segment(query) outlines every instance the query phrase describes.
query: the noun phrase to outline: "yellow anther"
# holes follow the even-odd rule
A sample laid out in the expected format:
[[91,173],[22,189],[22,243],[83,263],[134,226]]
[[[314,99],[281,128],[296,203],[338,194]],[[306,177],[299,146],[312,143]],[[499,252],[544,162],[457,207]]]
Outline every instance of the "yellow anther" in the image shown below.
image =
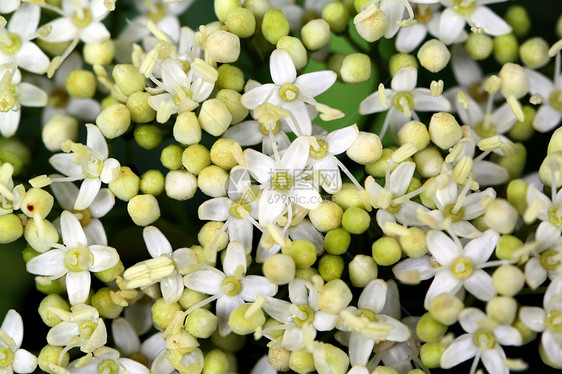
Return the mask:
[[404,226],[394,222],[386,222],[384,225],[383,230],[386,235],[391,236],[406,236],[410,235],[409,229]]
[[[437,81],[433,80],[430,85],[430,90],[431,94],[433,97],[437,97],[441,95],[443,91],[444,87],[444,83],[443,80],[441,80]],[[463,91],[459,91],[459,93],[461,92]]]
[[517,119],[518,121],[523,122],[525,118],[520,102],[513,96],[508,96],[507,101],[513,113]]
[[483,151],[491,151],[499,148],[504,144],[499,136],[494,136],[490,137],[480,140],[477,144],[477,146]]
[[501,87],[502,82],[500,78],[495,75],[493,75],[488,78],[484,84],[484,90],[488,93],[492,95],[496,93]]
[[330,121],[342,118],[346,115],[341,111],[324,104],[319,103],[315,106],[316,110],[321,114],[319,114],[320,118],[324,121]]
[[253,304],[249,307],[244,316],[244,318],[249,320],[249,319],[253,318],[254,315],[259,312],[265,303],[266,301],[265,297],[264,297],[260,295]]
[[453,172],[451,176],[457,183],[462,184],[464,183],[471,172],[473,164],[473,160],[470,156],[465,156],[461,158],[461,159],[453,169]]
[[208,82],[213,83],[218,79],[219,73],[215,68],[199,58],[196,58],[191,65],[191,69],[195,72],[199,74]]
[[462,105],[464,109],[468,109],[469,105],[469,100],[468,96],[464,91],[460,90],[457,94],[457,101]]
[[535,221],[543,207],[544,207],[544,202],[538,199],[534,199],[528,206],[522,217],[524,221],[528,224],[529,224]]
[[394,162],[397,163],[403,162],[403,161],[412,156],[418,151],[417,147],[411,142],[407,142],[409,143],[404,144],[396,150],[393,152],[391,157]]
[[383,83],[380,83],[378,87],[378,96],[382,107],[386,109],[389,105],[388,102],[388,98],[385,91],[385,87]]

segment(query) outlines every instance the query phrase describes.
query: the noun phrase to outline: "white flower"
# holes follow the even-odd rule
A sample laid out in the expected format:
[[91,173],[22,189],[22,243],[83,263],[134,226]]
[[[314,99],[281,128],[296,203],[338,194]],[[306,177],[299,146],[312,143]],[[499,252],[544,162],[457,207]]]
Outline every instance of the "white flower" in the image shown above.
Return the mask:
[[[113,321],[111,327],[112,334],[116,347],[126,356],[139,355],[147,359],[148,362],[152,362],[165,347],[165,341],[162,337],[163,332],[158,332],[152,335],[141,343],[139,337],[142,332],[136,331],[130,322],[124,318],[118,318]],[[150,315],[150,327],[152,327],[152,316]]]
[[37,368],[37,358],[32,354],[26,350],[20,348],[23,337],[23,322],[21,316],[14,309],[8,311],[0,328],[0,369],[3,374],[10,374],[14,372],[19,373],[31,373]]
[[22,183],[14,187],[14,183],[12,178],[14,170],[13,166],[9,162],[5,162],[0,167],[0,216],[12,213],[15,210],[19,209],[26,192]]
[[81,360],[77,360],[70,363],[67,369],[70,373],[81,374],[93,373],[93,372],[117,374],[119,373],[130,374],[149,374],[149,369],[137,361],[127,358],[121,358],[119,351],[108,347],[103,347],[96,350],[94,356],[88,364],[84,366],[81,362]]
[[147,287],[159,282],[161,291],[164,299],[168,302],[174,302],[178,301],[182,294],[184,287],[182,280],[182,276],[190,272],[197,263],[196,255],[190,248],[181,248],[173,251],[169,242],[159,229],[153,226],[144,227],[143,233],[143,237],[149,253],[153,259],[147,260],[134,265],[123,273],[123,277],[127,282],[127,288]]
[[75,304],[85,302],[90,291],[91,277],[89,272],[99,272],[109,269],[117,264],[119,257],[115,249],[104,245],[88,245],[86,235],[77,218],[71,212],[63,211],[60,218],[61,232],[64,245],[53,243],[54,248],[31,259],[26,265],[27,271],[33,274],[45,276],[56,279],[66,275],[66,285],[70,303]]
[[96,197],[100,189],[102,182],[109,183],[116,179],[120,172],[120,164],[116,159],[107,157],[109,153],[106,141],[97,126],[90,124],[86,124],[87,132],[87,145],[70,142],[63,144],[63,151],[72,153],[60,153],[52,156],[49,161],[54,168],[70,178],[54,178],[53,182],[64,181],[84,180],[81,185],[79,193],[74,205],[74,210],[83,210],[89,207]]
[[559,124],[562,117],[562,78],[560,68],[560,52],[557,53],[554,76],[552,81],[543,75],[530,69],[526,69],[530,82],[530,93],[533,95],[540,95],[542,98],[542,104],[538,110],[533,121],[533,127],[538,131],[543,132],[547,132],[555,128]]
[[16,10],[20,7],[21,2],[20,1],[22,0],[5,0],[1,2],[0,3],[0,14],[5,14],[10,13]]
[[156,374],[170,374],[179,372],[182,373],[187,373],[200,372],[204,365],[204,357],[202,351],[198,348],[191,350],[187,350],[184,352],[180,352],[180,350],[174,350],[164,349],[160,352],[151,365],[150,372]]

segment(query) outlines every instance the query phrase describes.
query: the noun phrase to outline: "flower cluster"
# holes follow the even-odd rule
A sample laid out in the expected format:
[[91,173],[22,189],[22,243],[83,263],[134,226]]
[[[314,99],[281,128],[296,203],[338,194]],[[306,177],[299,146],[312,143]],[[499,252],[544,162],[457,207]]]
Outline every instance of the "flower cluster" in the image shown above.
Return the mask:
[[[43,298],[37,311],[48,330],[45,341],[35,336],[38,346],[23,350],[23,318],[10,309],[0,329],[0,372],[30,373],[38,368],[46,373],[217,374],[235,373],[420,374],[434,368],[475,371],[481,366],[490,374],[525,370],[532,364],[562,369],[562,129],[562,17],[554,24],[540,27],[547,35],[530,37],[534,31],[526,8],[497,0],[34,0],[0,0],[0,245],[21,246],[26,266]],[[186,25],[185,19],[198,19],[202,8],[212,8],[214,22]],[[518,358],[508,346],[540,347]]]

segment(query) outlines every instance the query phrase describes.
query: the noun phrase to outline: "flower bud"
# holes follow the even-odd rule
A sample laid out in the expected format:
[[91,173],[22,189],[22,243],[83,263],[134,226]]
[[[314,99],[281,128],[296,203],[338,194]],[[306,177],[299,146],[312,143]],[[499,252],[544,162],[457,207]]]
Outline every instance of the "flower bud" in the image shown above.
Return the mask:
[[164,167],[170,170],[176,170],[182,168],[182,159],[183,149],[176,144],[171,144],[163,149],[161,153],[160,160]]
[[424,43],[420,48],[417,54],[417,57],[421,65],[428,70],[433,73],[441,71],[448,63],[450,59],[451,55],[446,45],[442,42],[436,39],[432,39]]
[[282,36],[278,41],[276,45],[276,49],[280,49],[288,52],[294,64],[296,69],[300,69],[307,65],[308,58],[306,49],[301,40],[295,37],[289,36]]
[[65,311],[69,311],[70,309],[68,302],[59,295],[57,294],[50,294],[43,298],[39,306],[38,311],[43,322],[49,327],[53,327],[62,321],[56,314],[51,311],[51,308],[55,308],[60,309]]
[[0,244],[5,244],[13,242],[20,238],[23,234],[24,228],[20,219],[17,215],[13,214],[7,214],[0,217]]
[[63,350],[66,347],[59,346],[45,345],[41,350],[38,356],[37,360],[39,368],[45,372],[51,374],[60,373],[61,371],[54,368],[60,369],[65,368],[68,366],[70,356],[68,352]]
[[113,68],[112,75],[114,79],[117,86],[120,90],[125,96],[129,96],[134,93],[139,91],[143,91],[146,85],[146,81],[145,76],[141,73],[137,67],[131,64],[118,64]]
[[216,94],[216,98],[225,104],[228,110],[232,117],[231,123],[234,124],[238,123],[245,119],[248,115],[249,111],[242,105],[241,100],[241,95],[240,93],[230,89],[222,89]]
[[214,165],[210,165],[201,170],[197,178],[197,183],[202,192],[209,196],[214,197],[218,197],[225,196],[227,191],[228,182],[229,176],[227,172],[223,169],[219,167]]
[[261,308],[256,308],[253,303],[245,303],[236,308],[230,315],[228,321],[228,325],[232,330],[235,333],[239,335],[246,335],[252,333],[264,324],[266,320],[265,315]]
[[268,258],[267,258],[263,265],[262,271],[264,275],[271,283],[279,285],[287,284],[291,282],[295,277],[295,263],[292,257],[286,255],[280,254],[276,254]]
[[[528,105],[524,105],[522,109],[524,117],[524,121],[517,121],[508,132],[508,136],[512,141],[517,142],[523,142],[528,140],[532,137],[535,132],[533,125],[534,119],[536,115],[536,110],[532,107]],[[549,149],[546,153],[550,153],[550,143],[549,144]],[[554,137],[554,133],[551,138],[551,142]],[[562,150],[562,147],[559,149]]]
[[346,209],[353,206],[358,207],[364,207],[364,204],[361,199],[359,195],[359,190],[354,184],[350,183],[343,183],[341,189],[336,193],[332,197],[333,201],[337,203],[342,209]]
[[38,291],[44,294],[52,294],[56,293],[59,294],[65,292],[66,288],[63,282],[64,277],[53,280],[47,277],[35,277],[35,286]]
[[327,313],[336,314],[341,312],[348,306],[352,299],[352,294],[346,283],[340,279],[335,279],[325,284],[320,290],[318,297],[318,306],[320,310]]
[[[542,183],[547,186],[558,189],[562,184],[562,151],[557,152],[553,152],[547,155],[544,159],[539,169],[539,178]],[[551,186],[554,180],[555,186]]]
[[498,76],[502,80],[501,89],[500,88],[502,95],[506,98],[512,96],[516,99],[519,99],[528,93],[530,88],[530,82],[528,77],[524,68],[519,65],[512,63],[505,63],[501,69]]
[[413,157],[416,164],[416,170],[422,177],[427,178],[438,176],[440,174],[443,162],[443,158],[440,153],[438,149],[434,146],[429,146],[421,151],[417,152]]
[[375,368],[375,370],[370,374],[399,374],[399,372],[397,370],[390,366],[384,366],[380,365]]
[[148,123],[154,121],[156,117],[156,112],[149,104],[148,99],[152,96],[148,93],[143,91],[137,91],[129,96],[126,106],[129,111],[131,120],[136,123]]
[[397,134],[398,141],[398,145],[402,146],[403,145],[408,143],[412,143],[417,149],[419,151],[427,147],[430,141],[430,137],[426,126],[422,122],[416,121],[411,121],[403,125],[400,129]]
[[187,200],[193,197],[197,189],[197,178],[192,174],[187,171],[183,170],[176,170],[168,172],[165,178],[165,187],[166,195],[171,198],[182,201]]
[[112,292],[112,289],[108,287],[105,287],[100,289],[92,296],[91,305],[96,308],[102,318],[116,319],[121,313],[123,311],[123,307],[114,303],[111,297],[110,292]]
[[218,76],[216,83],[216,87],[220,89],[230,89],[239,92],[241,92],[244,88],[245,83],[244,74],[241,69],[233,65],[227,64],[223,64],[217,68]]
[[490,228],[501,234],[506,234],[513,231],[517,222],[518,216],[516,209],[509,204],[506,200],[498,198],[489,203],[486,208],[486,211],[484,217],[485,224]]
[[327,63],[327,68],[337,73],[337,79],[342,80],[341,72],[340,71],[343,64],[344,58],[345,60],[346,55],[339,53],[334,53],[329,56]]
[[309,212],[309,217],[312,224],[315,228],[321,232],[326,232],[330,230],[334,229],[340,226],[343,214],[343,210],[335,203],[330,201],[324,200],[318,207],[317,209]]
[[74,141],[77,139],[79,126],[78,121],[73,117],[63,114],[55,114],[47,121],[42,130],[42,141],[47,149],[52,152],[56,152],[61,150],[61,144],[68,140]]
[[347,83],[360,83],[369,80],[371,73],[371,62],[369,56],[361,53],[354,53],[346,56],[343,61],[341,67],[339,71],[343,81]]
[[[380,157],[374,162],[366,165],[365,170],[368,174],[376,178],[383,178],[390,163],[391,158],[394,150],[390,148],[384,148]],[[391,168],[391,172],[399,165],[395,162]]]
[[517,39],[513,33],[509,33],[504,35],[496,36],[493,41],[494,45],[494,51],[493,51],[495,60],[500,64],[504,64],[513,62],[517,61],[518,55],[519,43]]
[[[28,219],[25,225],[24,234],[25,239],[32,248],[38,252],[42,253],[47,251],[53,247],[49,243],[57,243],[59,240],[59,236],[55,226],[51,222],[47,220],[43,220],[42,225],[42,238],[39,238],[37,230],[37,225],[34,219]],[[2,230],[0,232],[5,233],[11,232]],[[18,218],[18,219],[21,225],[21,220]],[[0,218],[1,223],[2,218]]]
[[341,255],[347,251],[349,247],[351,240],[351,234],[341,227],[337,227],[328,231],[324,238],[324,247],[327,252],[334,255]]
[[84,99],[93,97],[96,91],[97,84],[95,75],[92,72],[84,70],[74,70],[68,74],[66,82],[66,88],[68,93],[71,97],[75,97],[80,99]]
[[221,101],[217,99],[209,99],[202,104],[198,119],[201,126],[205,131],[214,136],[220,136],[225,132],[232,122],[232,117],[226,105]]
[[[214,242],[217,235],[224,225],[224,222],[210,221],[204,224],[198,234],[198,240],[202,247],[206,247]],[[223,231],[219,238],[218,238],[214,244],[217,252],[225,248],[229,242],[229,238],[227,233]]]
[[[205,294],[186,288],[184,288],[182,295],[178,301],[184,310],[190,309],[190,308],[206,299],[208,296]],[[206,309],[210,309],[211,304],[209,303],[195,310]],[[187,323],[185,326],[187,327]]]
[[349,357],[344,351],[330,344],[326,343],[314,342],[314,348],[313,353],[314,363],[318,374],[346,374],[349,364]]
[[238,163],[234,155],[237,154],[241,154],[242,150],[239,144],[235,140],[228,138],[219,138],[213,145],[210,150],[209,154],[211,162],[227,171],[231,169],[238,164]]
[[518,308],[517,303],[515,299],[511,297],[501,296],[495,296],[487,302],[486,307],[486,314],[492,318],[500,324],[505,325],[511,325],[514,321],[516,317]]
[[326,4],[322,10],[322,19],[326,21],[333,32],[338,33],[345,31],[347,27],[349,19],[349,12],[346,6],[341,2],[337,1]]
[[206,354],[204,358],[204,365],[202,374],[225,374],[229,369],[230,364],[227,356],[224,352],[219,349],[214,349]]
[[523,64],[527,67],[531,69],[537,69],[542,67],[546,65],[550,59],[548,54],[549,50],[549,46],[543,38],[539,37],[535,37],[527,40],[520,46],[519,51],[519,55]]
[[409,66],[418,69],[418,63],[416,57],[409,54],[403,53],[399,53],[392,56],[389,61],[389,71],[392,78],[401,68]]
[[122,275],[124,271],[124,266],[120,259],[117,264],[114,266],[106,270],[99,272],[95,272],[94,275],[101,281],[105,283],[110,283],[115,282],[118,277],[122,277]]
[[316,247],[314,244],[307,240],[302,239],[299,239],[292,241],[291,246],[288,253],[282,253],[285,254],[290,255],[293,259],[297,268],[309,268],[315,263],[317,258]]
[[426,243],[426,235],[424,231],[416,227],[411,227],[407,229],[410,235],[400,236],[399,239],[399,243],[402,249],[407,256],[411,258],[417,258],[421,257],[427,253],[428,249]]
[[290,29],[290,25],[287,19],[282,10],[278,9],[269,9],[265,14],[263,18],[261,29],[264,37],[268,42],[275,45],[284,36],[288,36]]
[[152,195],[144,194],[146,195],[137,195],[130,199],[127,206],[127,210],[131,218],[136,225],[141,226],[146,226],[156,221],[160,216],[160,211],[157,199]]
[[[527,344],[536,339],[537,335],[538,334],[534,331],[530,330],[520,319],[521,318],[517,318],[513,324],[513,328],[514,327],[518,330],[522,337],[522,343],[523,345]],[[540,346],[539,349],[540,351]]]
[[240,40],[238,36],[227,31],[221,30],[214,31],[208,38],[206,45],[206,52],[212,60],[221,63],[229,63],[237,61],[240,54]]
[[161,145],[163,139],[163,135],[161,130],[158,126],[154,125],[148,125],[144,124],[136,127],[134,131],[134,137],[137,144],[141,147],[147,150],[152,150],[156,148]]
[[347,156],[354,161],[360,164],[365,165],[369,164],[379,159],[382,154],[382,145],[380,139],[376,134],[360,131],[357,137],[350,147],[346,151]]
[[160,195],[164,190],[164,177],[162,173],[158,170],[149,170],[141,175],[139,187],[141,192],[144,194],[150,194],[156,196]]
[[320,275],[324,281],[329,282],[329,281],[341,278],[345,265],[343,260],[341,256],[333,255],[325,253],[321,258],[318,265],[318,270]]
[[162,298],[160,298],[152,305],[151,310],[153,322],[156,327],[161,330],[165,330],[168,326],[174,319],[176,312],[181,312],[182,310],[180,305],[176,302],[167,302]]
[[525,282],[525,277],[522,271],[517,267],[513,265],[505,264],[507,265],[502,265],[495,270],[492,276],[492,283],[495,289],[499,294],[507,296],[513,296],[517,294],[523,287]]
[[269,0],[245,0],[243,6],[245,8],[250,10],[253,14],[257,20],[262,20],[265,14],[268,10],[272,9],[272,6]]
[[522,6],[517,5],[513,6],[510,6],[505,14],[504,18],[508,24],[512,27],[513,33],[520,38],[524,37],[529,32],[531,25],[531,21],[526,9]]
[[493,39],[489,36],[485,34],[475,33],[471,33],[468,38],[465,45],[466,52],[475,60],[483,60],[490,56],[492,52],[494,47],[494,43]]
[[240,38],[246,38],[251,36],[254,34],[256,27],[256,22],[255,18],[253,14],[250,10],[240,7],[239,7],[232,10],[228,15],[225,21],[226,26],[228,27],[229,31],[236,35]]
[[429,126],[429,134],[432,142],[442,149],[447,150],[456,144],[462,137],[462,130],[460,126],[453,115],[443,112],[435,113],[431,118]]
[[178,115],[175,122],[173,129],[173,133],[174,139],[180,143],[187,145],[199,143],[202,135],[201,126],[196,116],[193,112],[185,112]]
[[527,189],[528,185],[525,181],[520,179],[512,180],[508,185],[507,192],[507,199],[509,203],[517,209],[518,213],[522,216],[527,208],[526,199]]
[[499,240],[496,247],[495,252],[496,256],[501,260],[510,260],[514,259],[513,257],[513,253],[520,249],[524,243],[518,238],[514,236],[510,235],[502,235]]
[[420,358],[425,366],[429,369],[440,368],[440,360],[442,355],[446,348],[439,342],[435,342],[433,343],[426,343],[421,346],[420,353]]
[[101,108],[104,109],[110,105],[118,103],[122,103],[121,102],[112,96],[107,96],[103,98],[101,102]]
[[464,309],[464,305],[462,301],[454,295],[450,293],[445,292],[440,294],[431,300],[429,307],[429,312],[432,318],[436,321],[444,325],[448,326],[453,324],[457,322],[459,313]]
[[[109,139],[114,139],[124,134],[129,128],[131,121],[131,116],[128,107],[120,103],[116,103],[108,106],[96,117],[96,124],[104,136]],[[134,130],[136,132],[138,128]]]
[[372,255],[374,259],[378,265],[387,266],[393,265],[400,260],[401,254],[401,248],[399,243],[396,238],[384,236],[375,241],[372,245]]
[[199,174],[202,169],[210,165],[210,154],[209,150],[202,145],[198,144],[195,144],[190,146],[183,151],[182,158],[182,163],[186,170],[191,173],[196,175]]
[[315,19],[310,21],[303,26],[301,30],[301,38],[304,44],[308,50],[315,51],[327,45],[330,41],[331,35],[330,31],[330,27],[326,21],[322,19]]
[[109,39],[104,41],[96,44],[92,43],[86,43],[83,48],[83,55],[84,59],[88,64],[92,65],[108,65],[112,61],[115,54],[115,46],[113,40]]
[[192,311],[188,316],[185,322],[185,327],[188,333],[192,335],[197,338],[207,339],[216,331],[218,324],[218,319],[213,313],[205,309],[199,308]]
[[356,207],[350,207],[343,213],[342,220],[342,225],[345,230],[352,234],[361,234],[369,228],[371,220],[369,213],[363,209]]
[[376,263],[371,256],[363,255],[356,255],[352,261],[349,264],[348,268],[349,272],[349,276],[351,283],[354,287],[364,287],[371,281],[376,279],[378,274],[378,268]]
[[387,31],[389,27],[387,19],[384,13],[373,4],[371,4],[357,14],[353,21],[360,36],[368,42],[373,42],[381,38]]
[[290,356],[289,363],[289,368],[299,374],[303,374],[315,371],[314,360],[313,355],[305,349],[298,350],[292,351]]
[[288,371],[290,368],[289,363],[291,352],[283,348],[275,349],[270,347],[268,351],[268,361],[271,366],[277,371]]
[[140,179],[129,167],[123,166],[120,168],[120,172],[115,180],[107,185],[111,191],[118,198],[123,201],[128,201],[138,194],[139,189]]
[[316,277],[321,276],[316,268],[310,267],[311,268],[306,268],[296,269],[295,278],[298,278],[307,281],[312,282],[314,277]]
[[420,340],[426,342],[436,342],[440,340],[444,335],[447,331],[447,326],[434,319],[430,313],[424,313],[419,320],[416,326],[416,333]]
[[242,6],[241,4],[241,0],[214,0],[214,11],[219,21],[224,23],[231,12],[236,9]]
[[52,195],[45,191],[39,188],[32,188],[27,191],[22,200],[21,205],[21,211],[27,216],[31,218],[35,217],[37,215],[43,219],[45,219],[50,212],[52,208],[54,203],[54,199]]

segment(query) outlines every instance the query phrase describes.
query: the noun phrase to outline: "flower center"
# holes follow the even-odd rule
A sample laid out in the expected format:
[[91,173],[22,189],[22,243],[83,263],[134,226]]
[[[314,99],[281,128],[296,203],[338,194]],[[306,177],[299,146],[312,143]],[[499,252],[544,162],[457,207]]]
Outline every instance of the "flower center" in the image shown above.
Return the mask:
[[5,348],[0,348],[0,368],[4,368],[2,369],[8,368],[12,365],[14,357],[14,354],[12,350],[4,347]]
[[90,251],[86,246],[80,246],[67,252],[65,256],[65,264],[69,270],[75,272],[79,272],[85,270],[89,268],[93,262],[93,257]]
[[375,312],[365,309],[361,309],[361,316],[366,318],[371,322],[377,322],[377,317]]
[[557,92],[553,92],[550,97],[550,105],[555,109],[558,111],[562,111],[562,91],[555,91]]
[[444,207],[443,215],[444,217],[449,219],[453,222],[457,222],[462,220],[464,213],[462,208],[455,211],[455,204],[449,204]]
[[414,9],[414,19],[418,22],[424,24],[429,22],[432,18],[432,13],[430,7],[425,4],[418,4]]
[[250,208],[249,204],[244,200],[240,199],[235,201],[232,205],[230,210],[232,215],[237,218],[240,219],[246,218],[249,216]]
[[175,88],[174,103],[176,106],[180,106],[181,103],[187,99],[191,99],[192,95],[190,90],[188,88],[181,86],[176,86]]
[[475,0],[455,0],[452,6],[453,9],[458,13],[462,15],[467,15],[471,13],[475,10],[476,4]]
[[288,83],[284,84],[279,88],[278,93],[281,99],[287,102],[291,102],[293,101],[298,97],[299,91],[298,87],[291,83]]
[[549,220],[551,223],[559,228],[562,228],[562,211],[561,206],[559,204],[552,206],[552,207],[548,212],[548,216]]
[[552,311],[548,313],[547,312],[545,323],[546,327],[552,329],[557,333],[558,333],[562,332],[562,311]]
[[269,136],[270,132],[274,135],[276,135],[279,131],[281,126],[280,121],[278,121],[271,124],[268,123],[264,124],[260,124],[260,130],[264,135]]
[[394,96],[393,101],[393,105],[399,110],[406,116],[409,117],[414,106],[414,99],[411,93],[403,91],[405,92],[399,92]]
[[319,140],[317,140],[318,145],[319,145],[318,149],[314,149],[314,148],[311,144],[309,154],[311,157],[319,159],[324,157],[326,154],[328,150],[328,145],[325,141]]
[[492,124],[483,121],[479,123],[478,123],[475,128],[475,132],[482,138],[487,138],[492,136],[495,135],[495,126]]
[[54,108],[58,109],[66,107],[67,104],[69,99],[68,94],[63,90],[58,89],[54,91],[50,94],[49,99],[48,105]]
[[79,332],[80,336],[84,339],[88,339],[90,338],[97,327],[97,322],[92,321],[90,320],[86,320],[81,323],[79,328]]
[[79,28],[83,28],[87,26],[91,23],[92,19],[92,17],[91,12],[87,9],[79,9],[73,14],[72,19],[73,23]]
[[74,154],[71,161],[82,168],[84,173],[88,177],[93,178],[97,178],[101,173],[103,169],[103,161],[96,157],[88,147],[82,144],[75,143],[71,145],[70,149]]
[[472,274],[473,270],[473,264],[471,260],[465,257],[461,257],[454,260],[451,265],[450,269],[453,276],[459,279],[466,279]]
[[16,99],[14,95],[14,91],[13,93],[11,88],[8,92],[4,91],[0,92],[0,112],[4,112],[5,113],[11,110],[15,107],[16,103]]
[[155,4],[148,10],[147,15],[150,20],[156,23],[157,22],[161,20],[165,17],[167,13],[165,8],[163,4]]
[[490,349],[494,347],[496,342],[495,339],[493,332],[487,329],[480,329],[475,332],[474,337],[474,342],[476,346],[480,348],[480,350],[484,351]]
[[474,82],[468,89],[468,93],[476,102],[480,103],[485,102],[488,96],[487,92],[483,89],[483,85],[479,82]]
[[20,48],[22,44],[19,35],[10,33],[1,38],[3,39],[0,43],[1,48],[4,53],[9,54],[13,54],[17,52]]
[[542,267],[548,271],[552,271],[556,270],[559,266],[560,265],[560,261],[558,258],[558,254],[555,250],[549,249],[544,251],[540,254],[540,263]]
[[278,191],[287,191],[291,189],[292,185],[292,181],[291,177],[288,172],[278,172],[273,176],[272,181],[272,188]]
[[296,325],[300,327],[306,324],[312,324],[314,317],[315,314],[313,310],[307,305],[299,305],[297,306],[300,311],[299,315],[298,316],[297,314],[293,320]]
[[73,211],[73,213],[78,214],[82,217],[79,220],[80,223],[82,227],[84,227],[88,225],[91,221],[92,216],[90,210],[88,209],[84,209],[86,210],[77,210]]
[[119,367],[117,363],[116,362],[112,360],[106,359],[101,362],[97,367],[98,371],[98,373],[103,374],[118,374],[119,372]]
[[235,278],[231,276],[232,277],[227,277],[223,282],[221,287],[221,291],[226,295],[230,296],[234,296],[241,292],[241,285],[239,281]]

